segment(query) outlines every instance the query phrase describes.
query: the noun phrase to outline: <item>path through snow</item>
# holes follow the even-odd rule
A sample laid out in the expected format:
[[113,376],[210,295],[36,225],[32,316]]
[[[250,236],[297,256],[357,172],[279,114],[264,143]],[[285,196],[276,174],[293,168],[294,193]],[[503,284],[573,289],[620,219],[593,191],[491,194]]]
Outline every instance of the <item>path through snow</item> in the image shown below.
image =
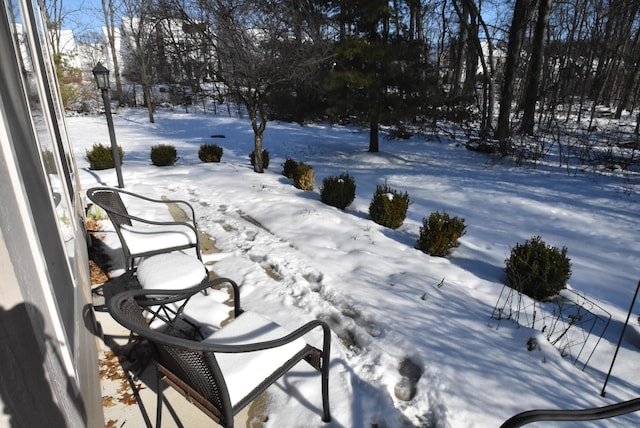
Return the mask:
[[[406,410],[410,403],[398,400],[395,395],[413,395],[422,376],[429,386],[428,395],[429,408],[415,409],[423,414],[416,415],[426,427],[448,427],[446,405],[438,394],[438,379],[434,371],[425,371],[420,362],[407,357],[412,351],[408,349],[396,349],[396,355],[387,354],[376,342],[384,327],[375,322],[375,316],[356,307],[348,296],[331,285],[323,271],[323,267],[298,248],[274,234],[266,227],[239,208],[226,205],[219,205],[195,188],[172,185],[167,187],[171,198],[187,200],[196,206],[196,214],[199,228],[214,239],[220,253],[205,256],[205,264],[216,263],[211,267],[218,275],[232,278],[240,284],[243,307],[256,310],[276,298],[285,307],[276,321],[292,329],[305,318],[315,318],[327,322],[342,345],[332,347],[331,386],[331,408],[350,406],[351,412],[339,411],[335,414],[350,414],[353,420],[337,420],[330,426],[371,426],[386,427],[413,426],[392,402]],[[303,311],[305,315],[287,315],[288,310]],[[363,371],[368,382],[376,382],[370,386],[357,375]],[[396,367],[395,373],[390,373],[387,367]],[[276,401],[287,400],[283,393]],[[360,420],[369,416],[372,420]],[[269,420],[277,427],[277,421]],[[309,399],[312,404],[318,401]]]

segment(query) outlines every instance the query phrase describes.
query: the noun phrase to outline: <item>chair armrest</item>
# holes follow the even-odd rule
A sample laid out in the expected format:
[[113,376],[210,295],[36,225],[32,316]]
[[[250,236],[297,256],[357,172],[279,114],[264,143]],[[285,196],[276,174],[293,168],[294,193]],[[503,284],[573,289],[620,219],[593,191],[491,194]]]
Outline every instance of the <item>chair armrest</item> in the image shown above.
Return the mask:
[[147,219],[139,217],[126,213],[118,212],[114,210],[114,213],[123,217],[143,223],[152,225],[165,226],[184,226],[190,229],[197,235],[197,229],[195,225],[189,222],[177,221],[159,221]]
[[321,328],[323,331],[323,340],[322,351],[324,355],[329,355],[331,338],[329,325],[324,322],[319,320],[312,320],[288,334],[276,339],[266,341],[234,345],[219,344],[209,339],[203,343],[202,351],[208,351],[222,353],[240,353],[258,351],[276,348],[295,341],[301,338],[316,328]]
[[[193,207],[188,201],[176,199],[160,199],[152,198],[121,189],[100,187],[90,189],[88,195],[91,200],[101,206],[104,210],[129,219],[151,224],[164,225],[169,225],[182,224],[189,225],[192,229],[196,230],[196,222],[195,211]],[[106,207],[93,198],[93,192],[99,192],[104,189],[119,194],[123,194],[133,198],[148,202],[164,204],[164,205],[175,204],[184,205],[187,209],[183,209],[189,220],[189,222],[157,222],[137,216],[131,215],[130,213],[121,211],[112,207]],[[193,222],[193,226],[189,224]]]
[[239,308],[239,289],[235,282],[226,278],[218,278],[187,289],[181,290],[134,290],[126,291],[115,296],[109,303],[109,311],[115,320],[127,328],[151,340],[171,345],[205,352],[238,353],[257,351],[280,347],[302,337],[314,329],[319,328],[323,329],[323,340],[322,351],[324,355],[329,355],[331,338],[329,325],[319,320],[310,321],[293,331],[277,339],[259,342],[242,344],[226,344],[211,342],[196,342],[178,337],[169,336],[149,328],[142,329],[137,325],[131,322],[122,312],[120,307],[125,300],[133,298],[141,308],[154,307],[162,307],[185,300],[184,304],[178,310],[170,309],[169,311],[179,317],[190,297],[213,285],[227,283],[233,288],[234,296],[234,306],[236,314],[240,315],[243,311]]
[[178,317],[183,312],[184,308],[188,304],[191,297],[214,286],[225,285],[230,289],[233,300],[234,317],[238,316],[244,311],[241,309],[239,288],[237,284],[231,279],[223,277],[205,281],[192,287],[178,290],[150,290],[148,289],[140,290],[133,296],[139,305],[144,308],[154,306],[163,306],[184,301],[179,307]]
[[173,204],[183,205],[189,210],[185,210],[185,213],[189,219],[191,221],[195,223],[195,211],[192,205],[188,201],[177,199],[157,199],[121,190],[121,192],[137,198],[150,202],[157,203],[161,203],[166,205]]

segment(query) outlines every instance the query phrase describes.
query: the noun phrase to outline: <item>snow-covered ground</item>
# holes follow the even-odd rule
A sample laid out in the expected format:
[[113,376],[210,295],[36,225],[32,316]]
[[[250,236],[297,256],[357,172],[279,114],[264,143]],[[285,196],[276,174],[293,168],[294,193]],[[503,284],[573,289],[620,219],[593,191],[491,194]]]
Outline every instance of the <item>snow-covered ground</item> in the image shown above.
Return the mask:
[[[640,333],[637,303],[606,389],[606,398],[600,395],[640,274],[640,188],[627,178],[589,173],[570,174],[555,165],[519,166],[469,151],[456,141],[419,138],[381,142],[381,153],[368,153],[368,133],[353,127],[268,123],[264,147],[270,152],[271,164],[264,174],[255,174],[247,158],[253,147],[253,135],[248,119],[209,114],[189,114],[166,111],[157,112],[155,124],[149,124],[144,110],[122,110],[114,117],[118,141],[125,151],[123,170],[125,189],[150,196],[186,199],[194,204],[200,228],[212,237],[221,253],[208,256],[217,274],[232,278],[240,284],[243,308],[261,313],[292,329],[313,317],[327,321],[334,332],[331,367],[331,427],[497,427],[515,413],[536,408],[579,408],[601,406],[640,396]],[[547,244],[567,247],[573,270],[569,287],[611,314],[613,318],[594,352],[591,343],[574,364],[546,340],[541,332],[491,317],[503,290],[504,262],[513,247],[538,234]],[[310,377],[301,368],[270,389],[268,427],[320,426],[320,377]],[[69,117],[67,123],[83,188],[117,184],[114,170],[90,171],[84,154],[95,143],[110,144],[104,117]],[[448,258],[431,257],[414,248],[422,221],[432,211],[443,211],[465,219],[467,234]],[[368,219],[368,208],[376,186],[385,182],[391,187],[408,194],[412,202],[404,225],[396,231],[385,228]],[[321,203],[318,188],[324,177],[348,172],[357,182],[356,200],[345,212]],[[286,156],[312,165],[316,175],[316,191],[299,191],[280,173]],[[154,167],[148,159],[151,145],[175,144],[180,158],[174,167]],[[221,163],[200,163],[197,154],[200,144],[215,143],[225,148]],[[542,426],[640,426],[640,412],[610,421]],[[413,376],[416,390],[411,401],[399,401],[394,390],[411,390]],[[528,351],[527,341],[536,337],[538,346]]]

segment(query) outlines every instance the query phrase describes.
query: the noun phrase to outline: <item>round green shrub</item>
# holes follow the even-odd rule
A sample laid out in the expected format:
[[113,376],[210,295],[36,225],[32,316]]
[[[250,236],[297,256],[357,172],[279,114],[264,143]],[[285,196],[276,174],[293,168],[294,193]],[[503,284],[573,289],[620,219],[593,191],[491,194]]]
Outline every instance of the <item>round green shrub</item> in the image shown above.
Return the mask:
[[450,217],[444,210],[442,213],[436,212],[431,213],[428,219],[424,218],[419,237],[417,241],[417,247],[422,251],[432,256],[445,257],[451,249],[460,246],[458,239],[466,233],[464,219],[457,217]]
[[153,165],[158,166],[173,166],[176,162],[178,158],[177,153],[175,146],[171,145],[164,145],[159,145],[151,147],[151,160]]
[[199,147],[198,155],[199,159],[203,162],[220,162],[223,154],[223,148],[215,144],[204,144]]
[[[92,170],[102,170],[112,168],[114,167],[113,157],[112,154],[112,150],[110,146],[108,147],[101,144],[94,144],[91,150],[86,150],[86,158],[90,164],[89,168]],[[124,154],[122,147],[118,146],[118,151],[121,163]]]
[[387,186],[386,181],[385,184],[377,186],[369,207],[369,214],[371,219],[378,224],[394,229],[400,227],[404,222],[408,208],[411,202],[407,192],[403,194]]
[[303,162],[299,162],[293,178],[294,184],[295,187],[302,190],[309,191],[313,190],[315,182],[315,174],[311,166]]
[[323,180],[320,196],[323,203],[336,207],[343,210],[352,203],[355,198],[356,187],[355,180],[347,174],[342,174],[337,177],[329,176]]
[[571,274],[571,265],[570,260],[567,256],[567,248],[563,246],[562,250],[546,244],[538,235],[522,244],[518,244],[511,251],[510,257],[506,261],[507,285],[534,299],[542,301],[558,294],[562,289],[566,288],[566,284]]
[[[269,153],[267,150],[263,150],[262,153],[262,159],[263,165],[262,165],[264,169],[268,169],[269,163]],[[251,165],[255,167],[255,150],[249,154],[249,157]]]
[[288,178],[293,180],[297,169],[298,169],[298,162],[292,159],[287,157],[283,165],[283,169],[282,174],[283,175]]

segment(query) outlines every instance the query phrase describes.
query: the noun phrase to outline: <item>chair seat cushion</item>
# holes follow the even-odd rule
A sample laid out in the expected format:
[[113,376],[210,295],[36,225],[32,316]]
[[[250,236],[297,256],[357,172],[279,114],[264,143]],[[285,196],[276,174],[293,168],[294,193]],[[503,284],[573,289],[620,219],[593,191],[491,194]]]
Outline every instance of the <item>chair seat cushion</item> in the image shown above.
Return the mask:
[[[143,289],[150,289],[179,290],[196,286],[208,277],[208,272],[200,260],[194,257],[179,253],[166,253],[145,258],[140,263],[137,270],[138,281]],[[190,299],[188,304],[184,307],[183,316],[198,326],[202,336],[206,337],[221,327],[223,323],[229,319],[234,308],[223,302],[229,300],[229,295],[226,289],[220,290],[208,289],[206,294],[200,293],[194,294]],[[156,320],[151,324],[151,328],[158,329],[165,325],[162,321]],[[177,310],[181,304],[175,303],[169,305],[173,310]]]
[[[201,337],[205,338],[217,331],[227,322],[232,319],[233,307],[223,303],[229,297],[225,290],[215,290],[209,289],[207,294],[199,293],[192,295],[187,305],[182,308],[182,317],[197,326]],[[161,330],[166,327],[166,323],[160,319],[154,319],[149,326],[155,330]],[[181,306],[181,302],[177,303],[170,303],[166,305],[171,311],[178,311]],[[153,312],[157,311],[158,307],[150,306]]]
[[153,225],[137,222],[132,226],[122,225],[120,230],[131,254],[138,254],[174,247],[195,246],[197,242],[197,237],[192,229],[183,225]]
[[[273,373],[298,353],[304,349],[306,345],[304,339],[300,338],[279,347],[265,350],[241,353],[216,353],[216,358],[223,374],[229,391],[231,402],[234,406],[251,392],[267,377]],[[229,345],[248,344],[278,339],[290,333],[274,322],[252,312],[245,312],[203,341],[219,344]]]
[[138,280],[142,288],[147,289],[182,289],[191,287],[200,284],[207,276],[207,271],[204,265],[198,258],[177,252],[161,254],[145,258],[138,264],[137,273]]
[[193,295],[183,311],[184,317],[198,326],[202,337],[207,337],[222,327],[231,318],[233,311],[233,307],[223,303],[230,298],[226,290],[215,290],[209,289],[207,294],[198,293]]

